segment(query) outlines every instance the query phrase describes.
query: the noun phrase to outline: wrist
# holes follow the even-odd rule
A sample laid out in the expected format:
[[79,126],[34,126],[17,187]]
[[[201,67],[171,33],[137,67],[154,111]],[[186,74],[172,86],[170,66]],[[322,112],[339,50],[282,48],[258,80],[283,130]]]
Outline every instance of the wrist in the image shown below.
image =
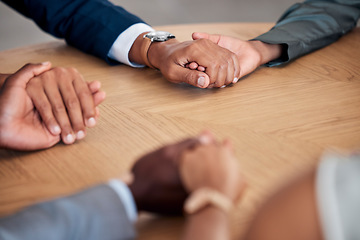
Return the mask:
[[254,48],[258,52],[260,59],[260,65],[262,65],[267,63],[273,60],[280,58],[282,54],[283,48],[281,44],[270,44],[262,42],[262,41],[255,40],[253,41],[249,41],[249,42]]
[[132,46],[129,52],[129,58],[130,62],[137,63],[137,64],[146,65],[141,56],[141,48],[143,44],[143,41],[145,41],[143,37],[147,32],[143,32],[137,37]]
[[160,69],[161,64],[164,63],[164,59],[165,59],[169,52],[169,51],[173,50],[174,46],[174,45],[178,44],[178,41],[175,39],[171,39],[163,42],[153,42],[150,46],[148,52],[148,59],[151,65],[158,69]]
[[141,190],[140,190],[135,186],[137,185],[130,183],[132,184],[128,184],[128,187],[132,195],[135,202],[136,207],[138,211],[139,212],[143,210],[142,205],[142,200],[141,202],[142,198],[143,200]]
[[186,213],[191,214],[198,212],[196,211],[201,211],[201,209],[206,208],[209,206],[215,207],[221,210],[225,213],[229,213],[233,207],[233,202],[230,197],[214,189],[206,187],[202,187],[194,191],[186,200],[184,205],[184,209]]

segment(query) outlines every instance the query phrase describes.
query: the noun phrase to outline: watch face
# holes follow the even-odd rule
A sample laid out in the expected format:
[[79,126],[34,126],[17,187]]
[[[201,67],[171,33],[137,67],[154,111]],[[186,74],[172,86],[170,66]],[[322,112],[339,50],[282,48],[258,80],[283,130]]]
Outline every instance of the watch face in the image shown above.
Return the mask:
[[170,39],[175,38],[176,37],[172,34],[168,32],[162,31],[154,31],[156,32],[151,32],[145,35],[144,37],[151,39],[151,41],[155,41],[160,42],[166,41]]

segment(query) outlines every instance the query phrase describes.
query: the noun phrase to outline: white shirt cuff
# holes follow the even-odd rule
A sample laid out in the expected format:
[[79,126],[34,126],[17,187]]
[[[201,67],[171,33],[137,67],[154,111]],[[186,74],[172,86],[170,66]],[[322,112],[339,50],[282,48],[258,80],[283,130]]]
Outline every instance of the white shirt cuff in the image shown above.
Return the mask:
[[134,223],[137,219],[137,211],[135,201],[127,185],[121,181],[119,180],[111,179],[113,180],[109,180],[108,185],[116,192],[119,197],[125,208],[125,210],[130,221]]
[[132,46],[138,36],[142,33],[147,32],[153,31],[155,30],[148,25],[143,23],[138,23],[131,26],[120,34],[113,44],[108,54],[108,57],[112,59],[128,65],[134,67],[144,67],[144,65],[142,65],[135,63],[130,62],[129,57],[129,53]]

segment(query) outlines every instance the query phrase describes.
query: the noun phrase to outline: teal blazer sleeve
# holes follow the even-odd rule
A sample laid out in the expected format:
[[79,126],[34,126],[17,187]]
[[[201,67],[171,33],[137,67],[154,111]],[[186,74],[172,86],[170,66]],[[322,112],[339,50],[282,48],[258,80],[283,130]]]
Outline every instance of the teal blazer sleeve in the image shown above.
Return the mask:
[[141,19],[125,10],[121,7],[117,6],[106,0],[1,0],[5,3],[27,17],[33,20],[45,31],[56,37],[65,39],[67,43],[87,53],[90,53],[103,59],[109,61],[107,55],[112,45],[118,36],[131,25],[138,23],[144,23]]
[[281,64],[326,46],[332,43],[355,27],[360,15],[360,0],[308,0],[303,3],[298,3],[290,7],[281,17],[275,26],[269,32],[265,33],[254,39],[267,43],[274,44],[281,44],[285,46],[286,51],[282,57],[268,63],[267,66],[273,66]]
[[71,196],[37,204],[23,210],[13,215],[2,218],[0,218],[0,239],[3,240],[100,240],[111,240],[134,239],[135,232],[131,222],[126,215],[126,211],[117,194],[107,185],[100,185]]

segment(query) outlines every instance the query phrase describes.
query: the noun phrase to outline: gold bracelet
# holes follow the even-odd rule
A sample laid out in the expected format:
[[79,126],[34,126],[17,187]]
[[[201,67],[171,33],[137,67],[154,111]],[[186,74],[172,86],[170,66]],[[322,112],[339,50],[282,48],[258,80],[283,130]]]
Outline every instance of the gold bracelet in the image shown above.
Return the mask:
[[206,206],[210,204],[222,210],[227,213],[230,211],[233,206],[233,204],[231,200],[223,194],[213,189],[209,188],[200,188],[192,193],[186,200],[184,205],[184,209],[187,214],[192,214],[198,211]]

